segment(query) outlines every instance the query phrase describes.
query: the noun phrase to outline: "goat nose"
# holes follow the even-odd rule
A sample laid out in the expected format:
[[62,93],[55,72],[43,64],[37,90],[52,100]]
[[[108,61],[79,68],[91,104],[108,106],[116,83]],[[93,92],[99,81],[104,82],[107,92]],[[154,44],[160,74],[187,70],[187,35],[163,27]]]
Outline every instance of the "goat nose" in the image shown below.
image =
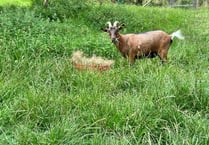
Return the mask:
[[113,44],[116,40],[116,38],[112,38],[112,39]]

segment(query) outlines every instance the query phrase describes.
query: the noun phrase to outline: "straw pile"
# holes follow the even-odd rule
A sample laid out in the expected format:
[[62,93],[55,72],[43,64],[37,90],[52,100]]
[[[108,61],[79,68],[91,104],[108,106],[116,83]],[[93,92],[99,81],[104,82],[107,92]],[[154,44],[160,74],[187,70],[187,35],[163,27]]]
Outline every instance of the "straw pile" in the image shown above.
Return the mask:
[[106,70],[110,68],[110,66],[114,64],[114,61],[112,60],[102,59],[104,58],[93,55],[91,58],[87,58],[86,56],[84,56],[83,52],[79,51],[77,51],[72,54],[72,61],[78,70],[79,69],[86,69],[93,70],[91,69],[96,70],[94,69],[101,70]]

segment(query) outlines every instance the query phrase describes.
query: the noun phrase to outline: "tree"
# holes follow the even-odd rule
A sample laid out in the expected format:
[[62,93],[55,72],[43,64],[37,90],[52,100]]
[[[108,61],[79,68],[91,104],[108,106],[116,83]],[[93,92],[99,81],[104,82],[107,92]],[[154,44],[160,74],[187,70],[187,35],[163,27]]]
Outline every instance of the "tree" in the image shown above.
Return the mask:
[[200,7],[199,6],[199,0],[193,0],[193,6],[196,8]]
[[46,7],[48,7],[49,1],[48,0],[44,0],[43,5]]
[[138,5],[142,5],[143,0],[137,0],[136,3]]
[[175,0],[169,0],[170,2],[170,6],[173,6],[175,4]]

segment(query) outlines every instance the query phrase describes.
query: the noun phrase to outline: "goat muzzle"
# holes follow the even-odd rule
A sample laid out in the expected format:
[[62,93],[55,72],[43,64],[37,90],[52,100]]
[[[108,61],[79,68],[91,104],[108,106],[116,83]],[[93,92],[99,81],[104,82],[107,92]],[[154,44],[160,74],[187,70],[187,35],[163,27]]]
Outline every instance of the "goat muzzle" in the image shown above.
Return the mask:
[[111,41],[112,39],[112,43],[116,43],[119,42],[118,38],[112,38]]
[[117,42],[117,38],[112,38],[112,43],[116,43]]

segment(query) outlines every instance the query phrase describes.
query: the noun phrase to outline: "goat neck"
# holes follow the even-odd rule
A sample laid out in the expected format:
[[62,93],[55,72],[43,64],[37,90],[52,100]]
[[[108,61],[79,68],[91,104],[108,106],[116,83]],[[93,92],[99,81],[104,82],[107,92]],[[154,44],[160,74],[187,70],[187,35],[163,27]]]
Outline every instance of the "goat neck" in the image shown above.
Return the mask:
[[116,47],[124,57],[125,57],[127,53],[126,50],[126,45],[127,41],[126,43],[127,39],[126,36],[121,34],[118,34],[117,41],[114,43]]

